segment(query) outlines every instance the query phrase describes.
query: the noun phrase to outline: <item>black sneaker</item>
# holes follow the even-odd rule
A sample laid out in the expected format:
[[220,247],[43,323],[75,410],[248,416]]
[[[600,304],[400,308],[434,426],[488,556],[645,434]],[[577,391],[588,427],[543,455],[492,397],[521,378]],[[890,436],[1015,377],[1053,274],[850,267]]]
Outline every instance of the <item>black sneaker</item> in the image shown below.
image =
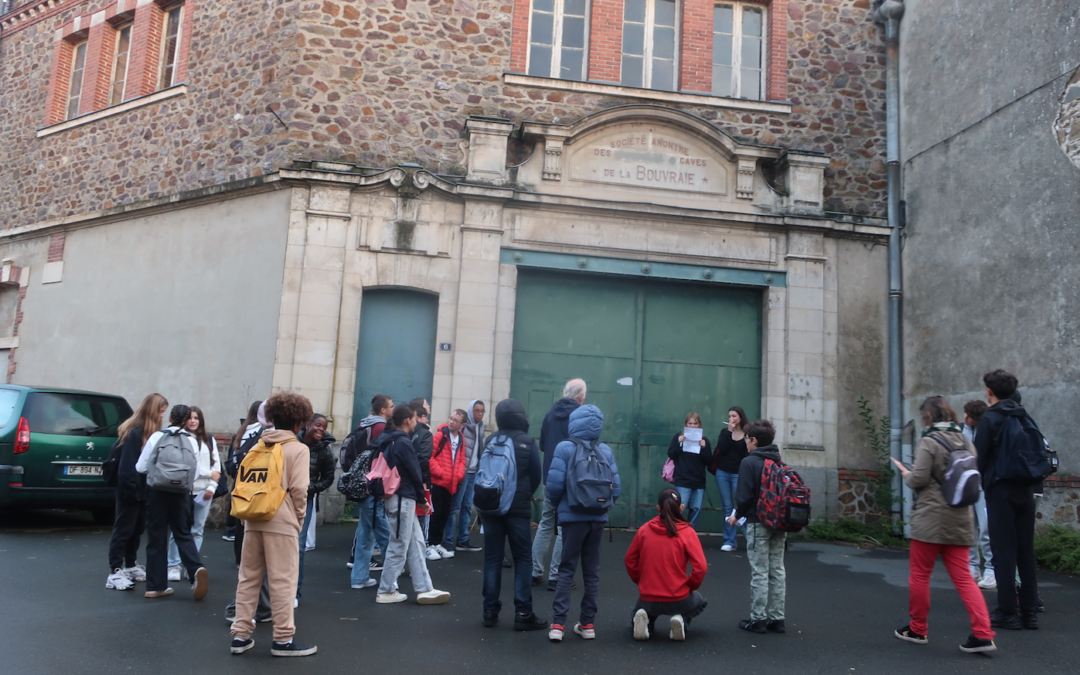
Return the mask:
[[485,611],[483,614],[483,627],[493,627],[497,625],[498,619],[498,613],[494,612],[489,612]]
[[974,635],[969,635],[967,641],[963,644],[959,646],[960,650],[967,653],[976,653],[997,651],[997,648],[993,640],[976,638]]
[[234,638],[231,643],[230,652],[235,655],[241,654],[253,648],[254,646],[254,641],[252,638],[244,639]]
[[279,642],[275,641],[272,643],[271,654],[274,656],[284,657],[301,656],[307,656],[317,652],[317,647],[313,645],[309,646],[298,643],[293,639],[288,642]]
[[894,631],[894,636],[899,639],[917,644],[928,644],[928,640],[927,636],[916,633],[911,630],[909,625],[906,625]]
[[738,625],[740,629],[755,633],[763,634],[766,633],[766,622],[762,620],[741,620]]
[[459,544],[456,547],[457,550],[463,551],[474,552],[478,552],[483,550],[483,548],[479,546],[473,546],[470,541],[469,543]]
[[1021,626],[1025,629],[1034,630],[1038,630],[1038,620],[1036,611],[1025,612],[1024,610],[1019,613],[1019,619]]
[[382,562],[372,559],[369,564],[369,571],[379,571],[383,570]]
[[771,620],[766,623],[766,630],[770,632],[777,633],[781,634],[786,632],[785,620]]
[[991,626],[995,628],[1003,628],[1009,630],[1021,630],[1022,626],[1019,618],[1016,614],[1008,615],[1003,614],[999,608],[990,613]]
[[532,579],[532,585],[535,586],[541,585],[543,582],[543,577],[541,576],[533,576]]
[[1038,597],[1036,606],[1034,611],[1038,613],[1046,612],[1045,607],[1042,597]]
[[546,629],[550,626],[546,621],[539,618],[534,613],[524,614],[516,613],[513,628],[516,631],[525,631],[542,630]]

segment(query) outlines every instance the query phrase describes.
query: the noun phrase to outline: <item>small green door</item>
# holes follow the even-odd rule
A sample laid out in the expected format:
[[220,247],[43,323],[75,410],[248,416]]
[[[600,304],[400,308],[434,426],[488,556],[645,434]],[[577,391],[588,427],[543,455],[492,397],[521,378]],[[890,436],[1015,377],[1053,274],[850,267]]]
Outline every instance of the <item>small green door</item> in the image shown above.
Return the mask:
[[[551,403],[559,398],[565,381],[580,376],[588,385],[587,402],[599,407],[606,417],[602,440],[613,448],[619,469],[623,495],[610,517],[614,527],[635,527],[655,516],[655,497],[665,484],[660,475],[670,438],[682,428],[684,417],[691,409],[702,416],[707,437],[713,442],[726,422],[727,407],[740,404],[752,418],[759,414],[761,385],[761,291],[701,284],[642,281],[583,274],[548,273],[519,268],[510,395],[526,404],[531,427],[537,431]],[[711,475],[699,527],[703,531],[722,530],[720,501]]]
[[438,302],[437,296],[421,292],[392,289],[364,290],[362,302],[353,410],[353,426],[370,413],[371,399],[378,394],[389,394],[396,404],[419,397],[431,399],[433,383]]

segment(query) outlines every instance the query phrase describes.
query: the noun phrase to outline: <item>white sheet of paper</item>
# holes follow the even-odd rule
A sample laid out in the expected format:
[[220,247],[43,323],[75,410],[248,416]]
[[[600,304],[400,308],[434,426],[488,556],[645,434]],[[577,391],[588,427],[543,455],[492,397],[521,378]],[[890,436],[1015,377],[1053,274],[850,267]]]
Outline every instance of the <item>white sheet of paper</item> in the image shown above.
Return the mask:
[[210,500],[205,497],[206,492],[204,489],[195,497],[194,502],[200,505],[204,504]]
[[683,451],[687,453],[700,454],[701,447],[699,442],[703,437],[703,430],[699,427],[696,428],[684,427],[684,434]]

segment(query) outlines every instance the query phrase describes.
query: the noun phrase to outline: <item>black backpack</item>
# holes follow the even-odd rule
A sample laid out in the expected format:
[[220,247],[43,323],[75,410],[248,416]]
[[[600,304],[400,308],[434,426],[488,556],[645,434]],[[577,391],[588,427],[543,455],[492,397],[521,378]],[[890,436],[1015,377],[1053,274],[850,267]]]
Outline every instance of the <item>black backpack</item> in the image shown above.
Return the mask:
[[1001,439],[996,460],[997,479],[1010,482],[1034,484],[1044,480],[1051,472],[1051,463],[1047,451],[1048,445],[1034,421],[1028,415],[1022,417],[1006,416],[1002,430]]
[[242,443],[225,463],[225,468],[228,475],[234,478],[237,478],[237,470],[249,450],[254,447],[259,441],[265,429],[260,426],[259,430],[254,434],[246,439]]
[[102,476],[107,486],[114,488],[118,486],[118,472],[122,450],[122,444],[118,439],[111,448],[109,456],[102,464]]
[[343,472],[348,472],[354,462],[360,454],[366,450],[377,449],[377,445],[373,445],[370,438],[371,426],[367,427],[359,427],[349,434],[343,442],[339,454],[339,462]]

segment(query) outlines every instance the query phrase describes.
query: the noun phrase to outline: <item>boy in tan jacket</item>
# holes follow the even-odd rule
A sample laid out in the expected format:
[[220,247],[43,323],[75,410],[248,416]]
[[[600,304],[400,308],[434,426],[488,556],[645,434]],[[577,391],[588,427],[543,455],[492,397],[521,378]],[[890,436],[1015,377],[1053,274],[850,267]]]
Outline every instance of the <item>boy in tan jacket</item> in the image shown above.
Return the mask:
[[281,481],[287,495],[272,518],[265,521],[244,521],[245,533],[236,596],[236,617],[231,629],[233,654],[241,654],[255,646],[251,635],[255,626],[254,617],[263,576],[268,576],[273,626],[273,642],[271,652],[273,656],[307,656],[316,652],[318,647],[298,644],[293,638],[295,632],[293,604],[299,571],[299,553],[298,536],[305,517],[309,479],[309,449],[296,438],[300,428],[313,416],[309,399],[299,394],[283,392],[271,396],[265,403],[266,418],[276,427],[263,432],[262,441],[268,445],[282,443],[284,457]]

